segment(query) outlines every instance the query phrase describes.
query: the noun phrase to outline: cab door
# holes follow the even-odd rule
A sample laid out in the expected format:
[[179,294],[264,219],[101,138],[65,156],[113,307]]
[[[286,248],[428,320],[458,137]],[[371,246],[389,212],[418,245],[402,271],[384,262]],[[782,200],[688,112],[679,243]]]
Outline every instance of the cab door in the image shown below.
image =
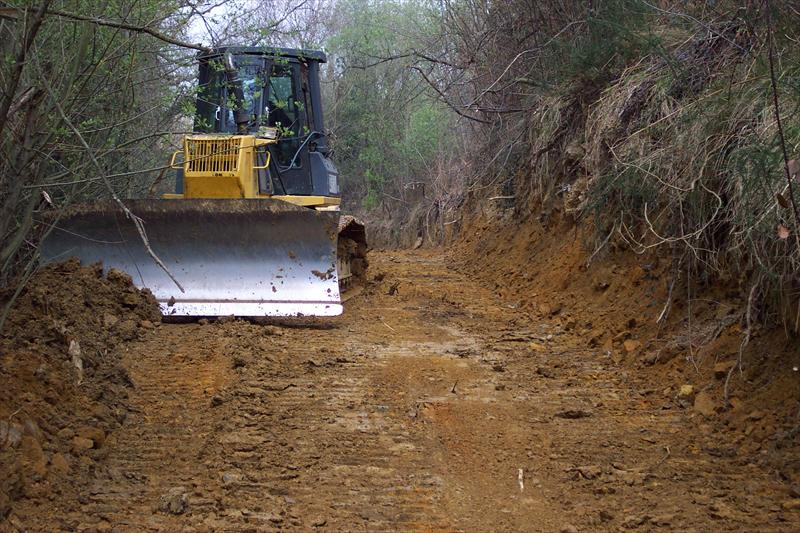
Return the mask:
[[268,112],[267,125],[278,128],[280,137],[278,143],[270,147],[272,159],[272,169],[276,174],[276,192],[292,195],[311,195],[313,191],[309,162],[307,137],[309,132],[307,125],[307,114],[304,95],[302,89],[301,66],[298,62],[276,59],[268,65],[269,73],[266,94],[266,108]]

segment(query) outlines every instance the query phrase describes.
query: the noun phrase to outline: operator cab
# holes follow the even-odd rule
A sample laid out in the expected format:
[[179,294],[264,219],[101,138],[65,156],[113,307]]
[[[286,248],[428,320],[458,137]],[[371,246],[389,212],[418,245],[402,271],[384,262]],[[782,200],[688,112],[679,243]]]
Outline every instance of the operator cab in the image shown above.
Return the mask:
[[262,194],[289,195],[339,196],[338,173],[329,158],[329,151],[323,121],[320,85],[320,64],[326,62],[326,55],[320,51],[264,47],[222,47],[199,55],[199,85],[197,94],[194,132],[206,134],[234,134],[273,138],[277,130],[278,142],[269,146],[271,157],[269,169],[259,170],[259,189]]

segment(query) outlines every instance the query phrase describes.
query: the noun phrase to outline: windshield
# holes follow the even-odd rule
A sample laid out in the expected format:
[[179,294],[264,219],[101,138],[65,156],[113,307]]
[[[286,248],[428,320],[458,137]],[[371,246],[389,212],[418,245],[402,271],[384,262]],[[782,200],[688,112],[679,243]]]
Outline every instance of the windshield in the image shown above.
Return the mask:
[[[195,121],[195,130],[206,132],[236,132],[236,126],[234,112],[237,107],[234,91],[226,75],[225,69],[221,59],[216,59],[208,62],[208,75],[198,87],[197,100],[197,111]],[[244,99],[242,107],[246,110],[249,117],[248,130],[253,131],[257,130],[260,123],[263,109],[261,105],[265,83],[261,61],[236,57],[238,77],[242,84]]]

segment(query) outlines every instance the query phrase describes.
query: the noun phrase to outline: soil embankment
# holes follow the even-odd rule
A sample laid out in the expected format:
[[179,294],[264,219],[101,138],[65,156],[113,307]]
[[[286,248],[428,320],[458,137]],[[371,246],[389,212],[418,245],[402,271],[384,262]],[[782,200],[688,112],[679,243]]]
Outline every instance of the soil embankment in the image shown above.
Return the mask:
[[77,261],[71,260],[62,264],[46,267],[30,282],[15,304],[0,340],[0,520],[9,518],[9,527],[19,523],[12,511],[22,502],[41,502],[53,499],[76,500],[80,494],[80,480],[92,474],[112,447],[107,437],[123,426],[130,411],[127,399],[134,387],[127,369],[120,362],[129,344],[160,326],[161,316],[156,302],[148,292],[136,289],[127,275],[113,270],[105,277],[99,267],[81,267]]

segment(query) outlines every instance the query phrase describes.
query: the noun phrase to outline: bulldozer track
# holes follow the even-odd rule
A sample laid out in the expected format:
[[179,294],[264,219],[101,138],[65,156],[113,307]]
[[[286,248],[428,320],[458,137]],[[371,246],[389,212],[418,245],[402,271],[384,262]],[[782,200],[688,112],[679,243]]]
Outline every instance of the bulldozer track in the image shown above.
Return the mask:
[[267,325],[236,321],[201,324],[163,324],[145,340],[127,346],[126,365],[135,385],[130,397],[131,410],[123,426],[103,445],[106,455],[75,501],[55,497],[50,504],[24,514],[29,530],[130,531],[517,531],[616,530],[633,527],[705,531],[749,530],[796,531],[797,518],[776,510],[774,481],[765,470],[743,468],[737,455],[703,451],[721,448],[666,399],[658,399],[555,321],[531,321],[433,253],[377,254],[372,267],[384,281],[368,286],[339,318]]

